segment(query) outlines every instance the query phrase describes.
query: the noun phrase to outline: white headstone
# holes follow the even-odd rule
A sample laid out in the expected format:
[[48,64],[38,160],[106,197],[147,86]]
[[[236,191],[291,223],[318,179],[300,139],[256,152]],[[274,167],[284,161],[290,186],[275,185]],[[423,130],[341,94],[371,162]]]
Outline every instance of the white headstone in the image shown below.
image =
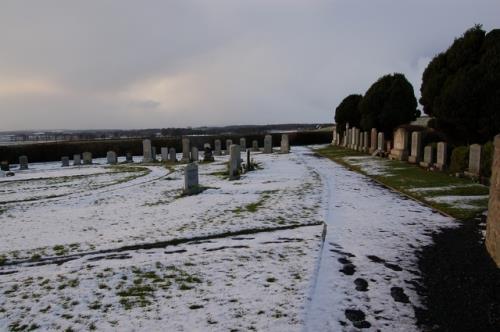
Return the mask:
[[185,167],[184,172],[184,193],[189,195],[190,194],[198,193],[199,189],[198,164],[194,163],[190,163]]
[[168,154],[169,150],[168,147],[161,147],[161,160],[164,162],[168,160]]
[[411,153],[409,157],[408,156],[408,161],[411,163],[419,163],[421,160],[421,155],[422,151],[421,147],[422,141],[422,133],[419,131],[414,131],[413,133],[412,131],[411,142]]
[[75,154],[73,157],[73,165],[76,166],[81,165],[81,158],[80,154]]
[[290,149],[289,144],[289,138],[287,134],[282,134],[281,138],[280,151],[282,153],[289,153]]
[[445,169],[447,164],[447,143],[445,142],[439,142],[438,141],[437,146],[436,169],[437,168],[441,170]]
[[239,175],[239,166],[241,162],[240,147],[237,145],[235,145],[234,144],[230,146],[230,150],[229,169],[229,175],[230,179],[234,179],[238,177]]
[[270,135],[265,135],[264,142],[264,150],[263,152],[267,154],[270,153],[272,153],[272,136]]
[[108,151],[107,154],[107,163],[110,164],[116,164],[117,162],[117,156],[115,152],[113,151]]

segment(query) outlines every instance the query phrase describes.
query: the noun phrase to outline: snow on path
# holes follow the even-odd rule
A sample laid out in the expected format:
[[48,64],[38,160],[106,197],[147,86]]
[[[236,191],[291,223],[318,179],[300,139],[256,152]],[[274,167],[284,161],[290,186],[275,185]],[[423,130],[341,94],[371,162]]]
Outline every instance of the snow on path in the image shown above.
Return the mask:
[[302,157],[306,164],[312,167],[320,174],[325,190],[325,217],[328,229],[320,260],[317,278],[312,290],[311,299],[306,315],[305,331],[331,331],[352,330],[353,327],[387,331],[408,331],[417,330],[414,307],[422,306],[416,290],[419,280],[419,275],[415,250],[431,243],[430,233],[443,227],[453,227],[454,221],[419,203],[387,189],[367,177],[349,170],[327,159],[316,156],[308,149],[298,147],[293,150]]

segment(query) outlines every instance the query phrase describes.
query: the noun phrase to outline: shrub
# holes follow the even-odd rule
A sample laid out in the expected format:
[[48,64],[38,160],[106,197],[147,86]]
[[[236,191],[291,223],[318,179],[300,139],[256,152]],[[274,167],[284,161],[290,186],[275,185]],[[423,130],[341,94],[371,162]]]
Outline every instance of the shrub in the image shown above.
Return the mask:
[[451,173],[456,173],[465,171],[468,167],[469,152],[469,148],[466,146],[461,146],[454,148],[452,151],[451,157],[450,168],[449,169]]

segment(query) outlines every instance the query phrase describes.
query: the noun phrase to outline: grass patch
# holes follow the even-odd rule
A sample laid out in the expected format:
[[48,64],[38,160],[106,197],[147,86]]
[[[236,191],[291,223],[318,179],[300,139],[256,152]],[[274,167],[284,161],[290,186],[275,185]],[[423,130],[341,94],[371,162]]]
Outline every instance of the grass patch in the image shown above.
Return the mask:
[[[475,218],[486,209],[488,203],[486,199],[471,200],[469,205],[472,207],[462,207],[458,204],[433,202],[431,198],[439,196],[475,196],[488,195],[489,191],[488,187],[473,183],[471,180],[452,176],[445,172],[432,172],[411,164],[405,162],[383,159],[383,174],[371,175],[364,171],[358,161],[349,160],[348,157],[361,156],[382,160],[376,157],[371,157],[360,152],[333,146],[330,146],[317,150],[318,154],[328,158],[352,170],[359,172],[424,203],[448,214],[455,218],[463,220]],[[414,190],[421,188],[427,188],[429,189],[418,191]]]

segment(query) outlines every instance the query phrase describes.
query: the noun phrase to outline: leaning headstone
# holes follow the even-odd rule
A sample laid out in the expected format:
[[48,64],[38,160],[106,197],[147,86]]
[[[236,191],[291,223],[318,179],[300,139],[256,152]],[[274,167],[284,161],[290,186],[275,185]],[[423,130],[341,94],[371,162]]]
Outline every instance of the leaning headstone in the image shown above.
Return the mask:
[[379,132],[378,134],[377,143],[377,149],[379,152],[383,152],[385,148],[385,136],[383,132]]
[[65,156],[64,155],[61,159],[61,166],[64,167],[68,167],[69,165],[69,157]]
[[156,161],[157,159],[156,147],[152,146],[151,149],[151,151],[152,161]]
[[434,164],[434,150],[433,146],[429,145],[428,145],[424,147],[424,152],[423,161],[419,163],[421,167],[429,168],[430,167]]
[[81,158],[80,154],[75,154],[73,157],[73,164],[74,166],[78,166],[81,165]]
[[83,152],[83,163],[84,165],[88,165],[92,164],[93,160],[92,162],[92,153],[90,152]]
[[20,170],[24,170],[28,169],[28,157],[24,155],[19,157],[19,168]]
[[226,155],[229,155],[230,153],[230,146],[233,144],[231,139],[227,139],[226,142]]
[[189,195],[199,192],[199,184],[198,169],[198,165],[195,163],[190,163],[185,167],[184,172],[184,194]]
[[176,152],[175,147],[174,149],[173,147],[169,149],[169,161],[172,162],[177,162],[176,156]]
[[272,136],[270,135],[265,135],[264,142],[264,150],[263,152],[267,154],[273,152],[272,145]]
[[372,128],[370,134],[370,144],[369,151],[367,151],[371,154],[374,153],[377,149],[377,136],[378,134],[376,128]]
[[289,153],[290,149],[289,142],[289,138],[287,134],[282,134],[281,138],[280,151],[282,153]]
[[500,135],[497,135],[494,139],[494,149],[491,174],[488,211],[486,233],[486,247],[488,252],[499,269],[500,267]]
[[126,155],[126,163],[133,163],[133,154],[131,152],[127,152]]
[[190,160],[190,142],[188,138],[183,138],[182,141],[182,160],[180,161],[187,162]]
[[117,156],[116,152],[112,151],[108,151],[107,154],[107,163],[112,165],[117,163]]
[[395,160],[406,161],[408,158],[408,134],[405,128],[398,128],[394,134],[394,148],[390,150],[389,158]]
[[230,146],[230,150],[229,169],[229,175],[230,179],[234,179],[239,177],[239,167],[241,158],[240,151],[240,147],[237,145],[235,145],[234,144]]
[[0,164],[0,170],[5,171],[10,171],[10,166],[8,161],[2,161]]
[[409,157],[408,158],[409,163],[413,163],[415,164],[420,162],[421,158],[421,151],[422,133],[419,131],[414,131],[413,133],[412,131],[411,142],[411,153]]
[[199,161],[199,152],[197,147],[192,147],[191,152],[191,162],[195,162]]
[[252,150],[255,151],[259,151],[259,147],[258,142],[257,140],[253,140],[252,143]]
[[161,147],[161,161],[164,162],[168,160],[168,147]]
[[143,161],[144,163],[148,163],[153,161],[153,159],[152,155],[153,155],[152,151],[151,140],[147,139],[144,139],[143,142]]
[[214,142],[214,155],[216,156],[220,156],[221,154],[221,141],[218,139],[217,138]]
[[240,138],[240,149],[242,150],[246,150],[246,138]]
[[447,143],[445,142],[438,142],[437,145],[437,152],[436,163],[435,165],[437,169],[442,170],[446,168],[447,158]]
[[477,144],[472,144],[469,149],[468,175],[476,177],[480,175],[481,163],[481,152],[482,148],[481,145]]

